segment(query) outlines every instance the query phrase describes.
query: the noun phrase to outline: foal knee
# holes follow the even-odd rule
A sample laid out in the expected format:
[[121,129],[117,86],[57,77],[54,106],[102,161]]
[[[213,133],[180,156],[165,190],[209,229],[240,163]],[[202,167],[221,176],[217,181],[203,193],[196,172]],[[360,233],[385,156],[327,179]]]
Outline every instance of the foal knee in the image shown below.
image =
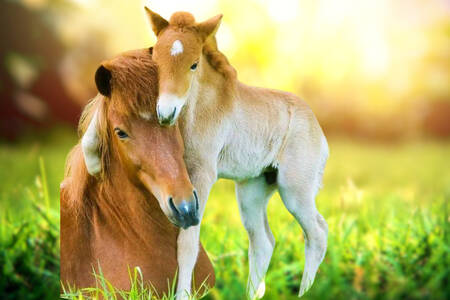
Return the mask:
[[319,226],[324,232],[327,237],[328,233],[328,225],[323,216],[319,213],[317,213],[317,218],[316,216],[317,222]]

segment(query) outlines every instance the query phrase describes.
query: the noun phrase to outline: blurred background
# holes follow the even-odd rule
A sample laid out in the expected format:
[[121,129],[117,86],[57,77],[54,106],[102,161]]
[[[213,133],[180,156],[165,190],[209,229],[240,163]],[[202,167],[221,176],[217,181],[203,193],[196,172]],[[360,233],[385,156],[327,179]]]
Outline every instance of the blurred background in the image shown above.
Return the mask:
[[93,75],[100,62],[123,51],[152,45],[155,41],[142,8],[145,3],[168,19],[175,10],[191,11],[200,21],[219,13],[224,13],[223,22],[217,34],[219,46],[237,69],[240,80],[246,83],[287,90],[302,96],[314,109],[327,135],[344,135],[368,139],[393,140],[422,137],[447,138],[450,134],[450,69],[449,2],[444,0],[416,1],[407,0],[391,1],[312,0],[306,1],[289,0],[203,1],[179,1],[24,0],[1,2],[2,41],[1,50],[1,136],[9,139],[17,137],[28,127],[62,121],[75,125],[81,107],[95,94]]
[[[217,35],[219,48],[229,59],[244,83],[290,91],[300,96],[310,104],[330,141],[331,154],[318,204],[330,225],[330,250],[315,287],[305,299],[441,299],[449,298],[449,235],[450,163],[450,2],[446,0],[197,0],[183,1],[151,0],[1,0],[0,5],[0,271],[0,296],[13,295],[12,290],[24,290],[20,297],[42,299],[59,291],[58,267],[59,183],[62,179],[65,158],[70,148],[77,142],[76,127],[83,106],[95,95],[94,74],[100,62],[127,50],[152,46],[156,42],[143,10],[145,4],[167,19],[174,11],[184,10],[193,13],[198,21],[220,13],[225,14]],[[216,200],[206,211],[202,241],[214,260],[219,286],[209,297],[213,299],[229,299],[245,290],[247,243],[235,203],[225,209]],[[279,198],[268,211],[282,220],[271,223],[276,237],[292,248],[274,255],[267,299],[295,299],[303,263],[303,243],[296,245],[295,239],[301,235],[292,218],[279,208]],[[218,181],[211,198],[234,197],[233,184],[228,181]],[[48,288],[37,289],[32,286],[41,285],[44,279]],[[228,243],[219,247],[217,236]],[[231,217],[233,226],[226,223]]]

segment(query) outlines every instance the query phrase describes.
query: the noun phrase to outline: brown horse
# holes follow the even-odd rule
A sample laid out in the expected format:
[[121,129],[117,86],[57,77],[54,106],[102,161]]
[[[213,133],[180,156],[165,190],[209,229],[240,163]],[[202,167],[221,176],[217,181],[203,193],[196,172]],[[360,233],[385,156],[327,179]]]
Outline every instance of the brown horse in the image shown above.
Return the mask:
[[[129,268],[139,266],[142,271],[144,281],[155,288],[159,295],[166,293],[177,271],[177,237],[180,230],[168,221],[160,206],[172,209],[170,204],[161,205],[169,194],[172,203],[195,202],[196,196],[188,175],[183,158],[183,142],[178,128],[161,128],[154,113],[157,96],[157,69],[151,58],[150,49],[144,49],[125,53],[102,64],[96,72],[96,83],[100,93],[85,109],[81,118],[79,129],[81,136],[90,131],[89,139],[84,138],[69,154],[65,178],[61,186],[61,282],[79,288],[96,286],[96,280],[92,274],[94,270],[99,273],[99,266],[105,277],[116,287],[122,289],[130,289]],[[214,271],[206,253],[202,248],[195,270],[195,288],[199,289],[204,281],[211,288],[215,283]]]
[[[307,104],[296,96],[286,92],[249,86],[237,80],[236,72],[227,59],[218,49],[215,38],[222,16],[217,16],[203,22],[196,22],[191,14],[184,12],[174,13],[168,21],[147,8],[148,15],[157,38],[152,56],[159,69],[159,96],[156,107],[159,122],[165,126],[179,125],[186,149],[184,158],[192,181],[199,194],[199,215],[201,220],[211,186],[219,177],[236,180],[236,191],[242,220],[249,237],[249,267],[248,290],[250,298],[263,296],[265,289],[264,279],[274,249],[275,241],[269,226],[266,209],[270,196],[278,189],[284,205],[302,227],[305,238],[305,264],[299,294],[303,295],[311,286],[326,252],[328,228],[324,219],[317,209],[315,202],[328,156],[328,147],[326,139],[314,114]],[[187,299],[191,284],[191,277],[195,262],[192,250],[198,245],[200,226],[193,226],[181,230],[178,240],[178,260],[179,266],[178,299]]]

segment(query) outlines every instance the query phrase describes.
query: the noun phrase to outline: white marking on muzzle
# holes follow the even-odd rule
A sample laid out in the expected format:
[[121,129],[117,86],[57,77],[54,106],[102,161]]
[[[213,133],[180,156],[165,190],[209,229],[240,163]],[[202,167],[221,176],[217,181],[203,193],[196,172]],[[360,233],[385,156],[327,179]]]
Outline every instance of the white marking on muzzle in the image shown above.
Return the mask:
[[159,96],[157,104],[157,112],[159,121],[171,119],[170,122],[171,126],[175,122],[179,115],[186,101],[186,97],[179,97],[173,94],[164,93]]
[[172,56],[176,56],[182,53],[183,53],[184,47],[183,49],[183,45],[180,40],[175,40],[171,48],[170,52]]
[[100,156],[98,152],[99,148],[99,140],[97,131],[98,117],[98,111],[96,111],[93,116],[91,121],[85,133],[82,138],[81,142],[82,150],[87,170],[90,175],[94,175],[98,174],[101,170],[101,163]]

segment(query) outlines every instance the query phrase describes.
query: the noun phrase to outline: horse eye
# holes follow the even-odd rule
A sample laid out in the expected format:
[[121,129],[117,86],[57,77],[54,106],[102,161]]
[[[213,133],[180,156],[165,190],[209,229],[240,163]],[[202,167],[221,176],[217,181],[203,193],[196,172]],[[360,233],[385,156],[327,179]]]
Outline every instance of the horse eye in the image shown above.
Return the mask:
[[128,134],[122,130],[118,128],[115,128],[114,130],[116,134],[120,139],[124,139],[128,137]]
[[192,71],[196,70],[196,69],[198,65],[198,63],[194,63],[190,68]]

